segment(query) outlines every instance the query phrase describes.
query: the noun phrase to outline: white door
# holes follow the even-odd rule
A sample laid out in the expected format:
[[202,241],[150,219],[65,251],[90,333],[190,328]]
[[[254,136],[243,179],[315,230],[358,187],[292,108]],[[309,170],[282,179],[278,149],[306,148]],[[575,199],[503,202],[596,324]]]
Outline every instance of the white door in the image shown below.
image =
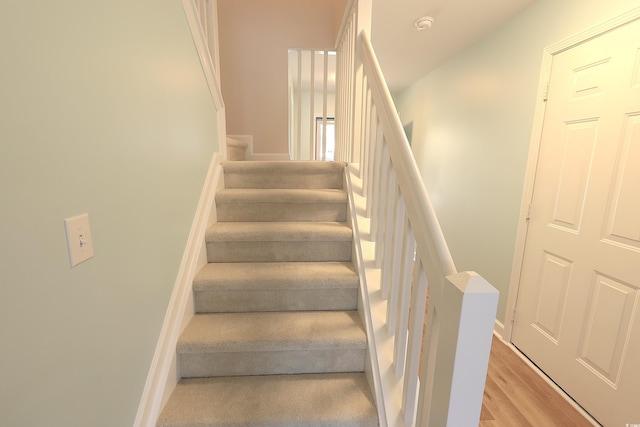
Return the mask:
[[535,179],[512,338],[515,345],[603,425],[614,427],[640,423],[640,18],[554,55]]

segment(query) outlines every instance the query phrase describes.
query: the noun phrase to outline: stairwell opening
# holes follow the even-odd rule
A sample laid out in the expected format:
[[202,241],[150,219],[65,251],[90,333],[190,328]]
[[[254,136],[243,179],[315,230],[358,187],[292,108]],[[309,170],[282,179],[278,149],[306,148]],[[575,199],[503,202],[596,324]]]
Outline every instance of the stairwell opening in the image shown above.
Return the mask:
[[289,122],[288,136],[290,159],[295,160],[333,160],[335,127],[336,55],[336,51],[307,49],[289,49],[288,54],[288,80]]

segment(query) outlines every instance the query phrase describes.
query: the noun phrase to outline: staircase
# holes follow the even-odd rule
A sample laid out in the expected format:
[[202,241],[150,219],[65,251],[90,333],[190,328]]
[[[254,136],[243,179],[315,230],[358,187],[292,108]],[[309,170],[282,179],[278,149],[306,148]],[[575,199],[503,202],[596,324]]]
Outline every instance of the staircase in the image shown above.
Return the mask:
[[377,413],[364,372],[367,343],[363,325],[356,310],[359,282],[352,262],[352,233],[347,221],[347,196],[343,188],[344,163],[328,162],[264,162],[240,161],[223,163],[225,188],[216,194],[217,222],[206,231],[207,263],[192,283],[196,314],[183,332],[176,346],[180,379],[157,421],[157,427],[204,426],[378,426]]

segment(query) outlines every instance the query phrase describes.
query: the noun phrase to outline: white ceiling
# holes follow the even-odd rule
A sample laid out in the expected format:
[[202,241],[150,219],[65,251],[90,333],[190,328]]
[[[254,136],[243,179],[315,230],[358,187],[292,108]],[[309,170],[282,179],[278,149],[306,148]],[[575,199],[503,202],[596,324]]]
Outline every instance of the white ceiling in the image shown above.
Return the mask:
[[[372,42],[384,74],[392,93],[405,88],[456,54],[499,27],[517,13],[525,8],[536,0],[373,0]],[[414,25],[414,20],[426,14],[436,19],[431,29],[417,31]]]

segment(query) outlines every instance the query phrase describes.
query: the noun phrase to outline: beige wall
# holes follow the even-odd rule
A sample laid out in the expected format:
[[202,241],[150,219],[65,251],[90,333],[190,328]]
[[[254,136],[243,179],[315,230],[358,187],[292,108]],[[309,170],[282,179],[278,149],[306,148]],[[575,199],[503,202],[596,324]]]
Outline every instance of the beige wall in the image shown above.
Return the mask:
[[406,90],[395,96],[403,124],[413,121],[413,149],[459,270],[476,270],[501,291],[497,319],[504,321],[518,220],[543,48],[638,6],[637,0],[538,0],[502,28],[432,72]]
[[[113,0],[92,3],[83,0],[37,1],[7,0],[0,3],[0,205],[0,426],[97,427],[132,426],[211,156],[217,150],[215,111],[179,0]],[[85,212],[89,214],[96,257],[70,269],[62,219]]]
[[314,0],[218,0],[218,17],[220,29],[220,39],[221,85],[226,108],[227,132],[234,135],[253,135],[253,153],[288,153],[288,96],[287,92],[288,48],[333,49],[345,0],[320,1]]

